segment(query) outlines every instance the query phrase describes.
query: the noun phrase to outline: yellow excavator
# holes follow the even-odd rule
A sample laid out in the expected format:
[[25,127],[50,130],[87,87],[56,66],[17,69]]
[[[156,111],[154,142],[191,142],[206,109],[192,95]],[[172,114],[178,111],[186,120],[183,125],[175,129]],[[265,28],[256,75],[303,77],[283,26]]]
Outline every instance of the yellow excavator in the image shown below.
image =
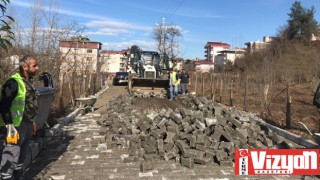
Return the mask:
[[167,89],[169,85],[169,81],[167,73],[167,69],[169,68],[168,58],[164,56],[162,58],[158,52],[154,51],[144,51],[139,46],[133,45],[130,50],[129,59],[128,66],[129,64],[128,89],[131,95],[134,90],[139,89],[150,90],[154,91],[156,90]]

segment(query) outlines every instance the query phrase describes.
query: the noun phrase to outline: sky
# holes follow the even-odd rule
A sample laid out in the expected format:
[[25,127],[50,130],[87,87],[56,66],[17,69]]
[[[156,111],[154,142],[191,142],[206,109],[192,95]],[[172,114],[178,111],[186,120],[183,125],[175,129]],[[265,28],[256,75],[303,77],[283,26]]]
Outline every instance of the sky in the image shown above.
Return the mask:
[[[275,36],[281,27],[287,24],[289,18],[290,8],[295,0],[55,0],[53,4],[58,7],[57,12],[62,15],[64,21],[76,21],[81,26],[85,27],[83,34],[88,37],[93,41],[97,41],[103,44],[102,49],[111,50],[120,50],[125,49],[133,45],[137,45],[146,50],[156,50],[155,41],[153,38],[153,28],[160,24],[163,17],[166,18],[166,25],[175,25],[180,28],[182,35],[178,40],[180,44],[180,57],[187,59],[193,59],[195,58],[204,59],[204,46],[209,41],[220,41],[231,45],[232,48],[245,47],[245,42],[256,41],[262,41],[264,36]],[[23,17],[28,16],[28,10],[34,5],[34,0],[11,0],[10,6]],[[315,7],[315,19],[320,23],[320,0],[301,0],[302,7],[308,8]],[[44,0],[46,6],[52,5],[52,0]]]

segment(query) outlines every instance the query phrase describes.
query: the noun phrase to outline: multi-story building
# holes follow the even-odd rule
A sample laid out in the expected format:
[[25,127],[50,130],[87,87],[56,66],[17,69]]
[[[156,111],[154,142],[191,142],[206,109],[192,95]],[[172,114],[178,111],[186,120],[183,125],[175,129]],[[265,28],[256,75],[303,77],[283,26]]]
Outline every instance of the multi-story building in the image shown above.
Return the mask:
[[101,51],[100,53],[102,65],[101,70],[102,72],[106,72],[111,76],[117,72],[122,71],[122,72],[126,72],[128,69],[128,55],[130,50],[128,49],[124,49],[119,51],[107,50]]
[[222,51],[230,48],[230,45],[222,42],[207,42],[207,43],[204,48],[205,48],[205,59],[210,62],[215,63],[216,56],[219,54],[219,51]]
[[260,41],[248,42],[244,44],[247,46],[247,51],[250,53],[256,52],[266,48],[276,37],[272,37],[266,36],[264,38],[263,36],[263,40],[262,42]]
[[195,65],[195,70],[198,71],[202,72],[202,73],[206,72],[210,72],[214,70],[214,64],[215,63],[211,62],[205,60],[202,60],[198,61],[194,61]]
[[59,42],[60,52],[63,58],[63,61],[61,67],[61,72],[67,72],[71,70],[76,70],[76,72],[96,72],[99,60],[99,49],[100,51],[102,45],[100,42],[92,41],[88,38],[83,36],[78,36],[70,39],[60,40]]
[[182,70],[183,69],[184,59],[182,58],[173,58],[173,63],[175,64],[174,68],[178,70]]
[[215,62],[215,66],[224,65],[229,61],[230,62],[233,64],[237,58],[239,58],[243,57],[246,51],[247,50],[241,49],[227,49],[229,50],[224,50],[217,52],[219,53],[216,57]]

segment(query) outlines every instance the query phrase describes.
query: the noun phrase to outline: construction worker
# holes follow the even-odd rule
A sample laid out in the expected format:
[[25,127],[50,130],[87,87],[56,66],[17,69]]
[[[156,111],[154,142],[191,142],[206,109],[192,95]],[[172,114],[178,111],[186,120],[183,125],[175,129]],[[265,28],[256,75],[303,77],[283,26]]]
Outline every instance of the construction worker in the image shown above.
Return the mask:
[[182,95],[183,94],[185,94],[189,92],[188,86],[190,83],[189,78],[190,80],[190,77],[188,73],[187,73],[185,69],[182,69],[182,73],[180,73],[179,78],[181,79],[180,86]]
[[172,101],[175,96],[178,95],[178,87],[180,83],[180,81],[179,77],[177,73],[177,69],[173,69],[175,70],[173,72],[172,69],[169,69],[169,78],[170,94],[170,101]]
[[140,77],[144,77],[144,71],[143,66],[144,62],[141,58],[138,62],[138,68]]
[[35,89],[32,80],[39,68],[35,57],[28,55],[22,58],[19,63],[19,72],[12,75],[10,79],[7,80],[3,86],[1,94],[0,107],[1,116],[0,119],[0,125],[6,127],[6,139],[4,143],[4,147],[1,160],[0,171],[1,179],[23,179],[23,164],[26,158],[30,141],[34,129],[34,120],[36,116],[38,107],[37,104]]

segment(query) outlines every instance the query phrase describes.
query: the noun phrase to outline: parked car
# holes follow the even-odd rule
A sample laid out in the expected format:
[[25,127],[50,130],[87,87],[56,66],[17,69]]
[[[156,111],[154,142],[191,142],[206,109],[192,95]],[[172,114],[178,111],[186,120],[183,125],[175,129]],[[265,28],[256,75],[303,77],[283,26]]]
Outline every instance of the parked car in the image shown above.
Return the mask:
[[113,85],[126,85],[128,82],[128,72],[116,72],[116,73],[113,79]]

